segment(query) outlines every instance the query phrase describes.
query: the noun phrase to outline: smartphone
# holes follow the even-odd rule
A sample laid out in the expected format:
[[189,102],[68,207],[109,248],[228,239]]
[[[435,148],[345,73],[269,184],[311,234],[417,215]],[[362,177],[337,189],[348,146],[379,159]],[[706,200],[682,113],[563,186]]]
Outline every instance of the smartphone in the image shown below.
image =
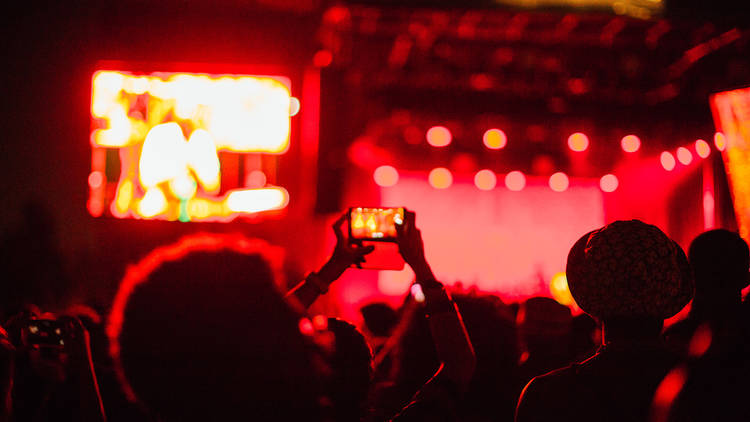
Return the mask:
[[350,240],[367,240],[372,241],[395,242],[397,237],[396,226],[403,224],[405,210],[403,207],[393,208],[375,208],[353,207],[349,209],[349,236]]
[[31,319],[24,327],[22,331],[22,340],[27,346],[44,347],[53,347],[60,348],[64,346],[67,331],[67,327],[62,321],[49,319]]

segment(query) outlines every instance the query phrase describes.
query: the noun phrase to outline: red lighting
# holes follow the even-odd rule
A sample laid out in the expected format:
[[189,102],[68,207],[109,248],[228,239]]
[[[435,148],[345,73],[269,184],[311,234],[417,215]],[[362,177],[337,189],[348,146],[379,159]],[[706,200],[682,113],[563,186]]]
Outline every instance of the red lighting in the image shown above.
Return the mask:
[[710,155],[711,149],[710,151],[710,146],[705,140],[699,139],[695,141],[695,149],[697,154],[702,158],[706,158]]
[[313,65],[320,68],[327,67],[332,63],[333,57],[331,52],[327,50],[318,50],[313,57]]
[[493,171],[486,169],[478,171],[474,178],[474,183],[480,190],[484,190],[488,191],[493,189],[496,187],[497,181],[496,175]]
[[446,189],[452,185],[453,179],[451,172],[448,169],[441,167],[432,170],[429,174],[428,179],[431,186],[436,189]]
[[89,187],[92,189],[97,189],[101,187],[103,183],[104,179],[103,173],[100,171],[94,171],[90,173],[88,180]]
[[549,181],[549,185],[552,190],[558,192],[562,192],[568,189],[569,184],[569,180],[566,174],[562,172],[557,172],[550,176]]
[[714,141],[716,148],[720,151],[724,151],[726,147],[726,138],[724,134],[720,132],[716,132],[714,136]]
[[612,174],[608,174],[601,177],[600,182],[600,188],[605,192],[614,192],[618,188],[619,184],[618,178]]
[[569,148],[573,151],[580,152],[584,151],[588,148],[589,144],[589,138],[584,134],[579,132],[573,134],[569,136],[568,140],[568,144]]
[[426,134],[426,138],[429,144],[436,147],[443,147],[448,145],[452,142],[452,137],[451,133],[447,127],[441,126],[436,126],[429,128]]
[[384,165],[377,168],[374,172],[373,177],[376,183],[377,184],[382,187],[389,187],[394,185],[398,182],[399,176],[398,171],[393,167],[388,165]]
[[660,161],[665,170],[670,171],[674,169],[676,164],[675,158],[674,157],[670,152],[666,151],[662,152],[660,157]]
[[679,147],[677,151],[677,157],[680,163],[684,164],[682,165],[687,165],[691,163],[693,158],[692,154],[687,148],[683,147]]
[[628,135],[623,137],[621,141],[621,145],[622,149],[626,152],[631,153],[638,151],[641,145],[641,141],[637,136],[633,135]]
[[526,184],[526,180],[524,174],[519,171],[510,171],[505,177],[505,184],[508,189],[512,191],[519,191],[523,190]]
[[502,130],[498,129],[489,129],[484,133],[483,137],[483,141],[485,146],[490,149],[501,149],[505,147],[507,143],[507,136]]

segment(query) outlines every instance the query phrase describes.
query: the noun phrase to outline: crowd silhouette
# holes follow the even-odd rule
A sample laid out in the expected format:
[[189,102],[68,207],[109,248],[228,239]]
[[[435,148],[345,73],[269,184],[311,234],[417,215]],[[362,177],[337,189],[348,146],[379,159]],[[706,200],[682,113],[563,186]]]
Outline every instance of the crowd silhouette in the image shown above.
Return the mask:
[[[107,314],[61,293],[67,285],[49,227],[34,226],[43,242],[32,245],[22,231],[5,235],[2,246],[5,261],[0,308],[4,319],[0,331],[0,421],[334,421],[665,421],[750,420],[750,406],[744,401],[750,392],[750,303],[741,296],[750,281],[748,244],[736,233],[722,229],[708,231],[694,238],[687,252],[658,228],[637,220],[616,221],[586,234],[570,247],[566,271],[569,287],[580,314],[548,297],[533,297],[517,303],[505,303],[496,295],[447,287],[432,272],[415,214],[407,211],[394,239],[404,260],[413,270],[420,295],[408,293],[398,309],[381,302],[361,306],[362,327],[333,316],[312,315],[308,310],[347,269],[363,262],[374,248],[350,241],[345,232],[346,214],[332,225],[338,242],[326,263],[288,291],[272,248],[266,242],[232,234],[190,235],[174,246],[158,249],[129,269]],[[12,260],[22,254],[33,254],[47,264],[28,273]],[[664,321],[689,306],[687,317],[665,328]],[[45,221],[40,210],[30,214]]]

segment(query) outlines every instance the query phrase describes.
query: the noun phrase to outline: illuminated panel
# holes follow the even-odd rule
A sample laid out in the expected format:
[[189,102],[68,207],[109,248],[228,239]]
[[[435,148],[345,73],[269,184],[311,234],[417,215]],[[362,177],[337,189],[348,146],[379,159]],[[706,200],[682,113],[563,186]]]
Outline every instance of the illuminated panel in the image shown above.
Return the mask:
[[88,208],[92,215],[99,216],[108,211],[115,217],[188,221],[228,221],[240,216],[285,208],[289,199],[286,189],[267,183],[277,168],[265,169],[263,163],[289,150],[291,117],[300,110],[300,101],[291,96],[289,78],[275,76],[227,75],[164,72],[142,73],[108,70],[94,72],[92,80],[91,117],[92,171],[88,178],[90,193]]
[[714,120],[718,130],[724,135],[720,137],[721,142],[717,142],[717,148],[721,149],[718,145],[725,145],[722,155],[731,188],[736,216],[741,236],[745,239],[750,239],[750,87],[721,93],[711,96],[711,103]]

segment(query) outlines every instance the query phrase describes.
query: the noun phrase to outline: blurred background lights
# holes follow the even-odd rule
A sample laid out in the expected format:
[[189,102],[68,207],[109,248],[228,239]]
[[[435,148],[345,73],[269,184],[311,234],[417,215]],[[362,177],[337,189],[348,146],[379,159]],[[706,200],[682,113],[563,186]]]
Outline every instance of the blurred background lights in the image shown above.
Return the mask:
[[481,190],[491,190],[495,188],[497,183],[497,179],[495,174],[493,171],[486,169],[478,171],[474,178],[474,182],[477,187]]
[[426,133],[426,138],[429,144],[436,147],[443,147],[448,145],[452,142],[452,137],[451,133],[447,127],[441,126],[434,126],[429,129]]
[[674,169],[676,164],[675,158],[674,157],[670,152],[666,151],[662,152],[660,157],[660,161],[665,170],[670,171]]
[[602,176],[600,180],[600,187],[602,191],[607,192],[612,192],[616,190],[619,185],[618,179],[615,175],[611,174],[607,174]]
[[294,116],[299,113],[301,106],[300,100],[298,98],[294,97],[290,97],[290,111],[289,116]]
[[627,135],[622,138],[621,142],[621,146],[624,151],[630,153],[636,152],[640,149],[641,143],[640,139],[634,135]]
[[507,139],[506,135],[502,130],[498,129],[489,129],[484,133],[483,138],[483,142],[486,147],[490,149],[501,149],[505,147],[507,143]]
[[701,157],[702,158],[707,158],[710,154],[711,151],[710,146],[706,141],[702,139],[698,139],[695,143],[695,148],[697,155]]
[[387,187],[394,186],[398,182],[399,176],[398,172],[393,166],[387,165],[382,165],[374,170],[373,177],[377,185],[383,187]]
[[726,147],[726,138],[724,134],[720,132],[716,132],[714,136],[714,141],[716,148],[720,151],[724,151]]
[[687,148],[683,147],[679,147],[677,150],[677,160],[684,165],[688,165],[692,161],[693,157],[691,153]]
[[505,177],[505,184],[508,189],[512,191],[521,191],[525,187],[526,181],[525,177],[523,173],[519,171],[510,171]]
[[565,306],[572,306],[574,302],[573,298],[569,290],[566,273],[562,272],[557,272],[559,273],[554,274],[550,282],[550,292],[553,298],[559,303]]
[[549,185],[552,190],[558,192],[562,192],[568,189],[569,184],[569,180],[566,174],[562,172],[557,172],[550,176],[549,181]]
[[578,132],[573,134],[568,137],[568,144],[569,148],[573,151],[580,152],[584,151],[588,148],[589,144],[589,140],[587,136],[582,133]]
[[88,183],[90,188],[93,189],[97,189],[101,187],[103,183],[104,179],[104,177],[103,172],[99,171],[94,171],[92,172],[91,172],[88,178]]
[[441,167],[433,169],[430,173],[428,177],[429,183],[433,188],[440,189],[444,189],[449,187],[452,185],[453,179],[451,172],[448,169]]

